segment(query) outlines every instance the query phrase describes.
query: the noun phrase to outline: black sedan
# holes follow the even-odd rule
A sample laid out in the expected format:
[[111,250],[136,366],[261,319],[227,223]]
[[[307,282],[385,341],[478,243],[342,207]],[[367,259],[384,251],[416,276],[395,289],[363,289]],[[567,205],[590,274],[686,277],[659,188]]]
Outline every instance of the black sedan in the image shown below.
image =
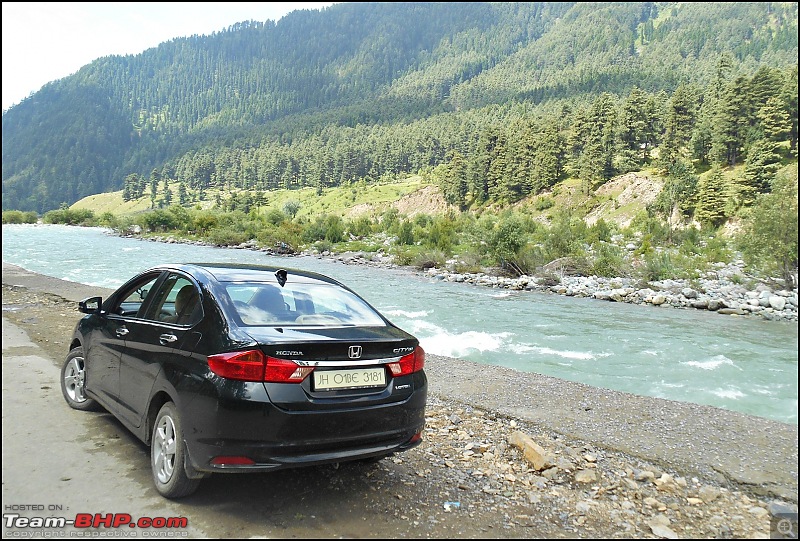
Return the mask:
[[80,302],[78,309],[86,315],[77,323],[61,373],[61,387],[68,405],[78,410],[106,409],[150,447],[153,478],[159,492],[170,499],[192,494],[204,477],[214,472],[254,472],[382,457],[413,448],[421,442],[427,395],[424,354],[417,339],[394,325],[356,293],[338,281],[316,273],[267,267],[209,264],[161,265],[138,274],[107,298],[93,297]]

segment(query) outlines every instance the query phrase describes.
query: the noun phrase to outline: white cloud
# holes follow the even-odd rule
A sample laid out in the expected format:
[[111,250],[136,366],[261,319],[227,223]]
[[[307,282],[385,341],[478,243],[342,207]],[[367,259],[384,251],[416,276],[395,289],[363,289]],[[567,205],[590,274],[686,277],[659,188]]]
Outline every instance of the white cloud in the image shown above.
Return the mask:
[[329,2],[196,2],[186,3],[164,2],[2,2],[2,106],[4,111],[39,89],[46,83],[71,75],[97,58],[110,55],[136,54],[177,37],[210,34],[224,29],[236,23],[249,20],[263,21],[280,19],[284,15],[297,9],[318,9],[333,4]]

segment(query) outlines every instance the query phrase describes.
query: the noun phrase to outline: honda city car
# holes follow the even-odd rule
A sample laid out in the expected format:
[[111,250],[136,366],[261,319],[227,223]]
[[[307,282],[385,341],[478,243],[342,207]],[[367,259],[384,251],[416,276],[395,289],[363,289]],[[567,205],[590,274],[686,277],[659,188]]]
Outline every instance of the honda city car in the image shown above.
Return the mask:
[[424,351],[415,337],[397,327],[350,288],[322,274],[273,267],[208,264],[161,265],[137,274],[107,298],[91,297],[78,303],[83,316],[76,325],[61,373],[61,388],[68,405],[77,410],[106,409],[149,446],[153,480],[159,493],[170,499],[194,493],[203,478],[217,472],[260,472],[287,468],[383,457],[413,448],[422,442],[427,394]]

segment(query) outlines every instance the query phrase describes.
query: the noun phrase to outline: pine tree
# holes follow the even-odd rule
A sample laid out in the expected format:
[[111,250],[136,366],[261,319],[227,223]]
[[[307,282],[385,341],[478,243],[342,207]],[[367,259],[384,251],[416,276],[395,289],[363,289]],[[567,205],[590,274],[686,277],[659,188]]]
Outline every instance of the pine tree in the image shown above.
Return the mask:
[[687,154],[687,148],[690,141],[696,114],[696,108],[694,96],[685,85],[680,85],[675,91],[670,102],[666,120],[665,133],[660,149],[659,161],[664,169],[668,170],[681,158]]
[[620,122],[620,139],[621,171],[632,171],[640,168],[647,156],[647,143],[648,138],[647,129],[649,124],[647,110],[647,97],[644,91],[636,87],[631,92],[623,104]]
[[531,193],[538,193],[556,184],[564,172],[565,158],[564,141],[556,123],[552,122],[547,124],[544,130],[538,137],[535,144],[530,183],[531,187]]
[[798,67],[796,63],[794,67],[791,71],[790,69],[780,93],[786,111],[791,121],[789,136],[791,150],[796,154],[797,149],[798,127]]
[[758,116],[763,133],[768,140],[774,142],[779,142],[784,140],[790,135],[791,129],[791,120],[787,111],[782,107],[783,103],[779,97],[775,96],[771,96],[767,100],[765,104],[758,112]]
[[698,183],[697,205],[695,211],[695,218],[703,225],[709,225],[715,228],[721,225],[724,221],[726,217],[725,209],[727,197],[727,187],[723,176],[722,171],[719,167],[714,167],[708,174],[700,179]]
[[163,205],[168,207],[171,203],[173,194],[169,186],[168,179],[164,177],[163,182],[163,190],[162,195],[163,193],[162,201]]
[[747,101],[745,97],[748,82],[746,77],[742,76],[726,86],[720,99],[716,112],[712,137],[712,161],[719,164],[736,165],[744,148],[747,122]]
[[616,149],[615,140],[615,131],[617,116],[616,108],[613,97],[605,92],[594,101],[587,117],[588,131],[588,139],[580,159],[580,175],[584,195],[589,195],[590,191],[613,177],[614,173],[613,161]]
[[155,208],[155,201],[157,197],[158,191],[158,181],[156,177],[151,176],[150,183],[150,208]]
[[471,157],[468,164],[468,185],[474,201],[481,204],[489,199],[489,188],[488,179],[489,171],[493,158],[499,135],[495,128],[490,128],[482,134],[477,144],[477,148]]
[[178,188],[178,196],[179,204],[183,206],[188,203],[188,193],[187,188],[185,182],[180,182]]
[[457,206],[461,209],[464,209],[467,191],[466,172],[466,163],[462,155],[457,150],[451,150],[446,157],[447,161],[442,168],[443,172],[440,178],[440,186],[444,199],[449,203]]
[[139,181],[138,174],[133,173],[126,176],[123,182],[123,190],[122,197],[124,202],[130,201],[136,197],[136,192]]
[[780,157],[777,153],[775,144],[766,140],[761,140],[753,144],[749,151],[744,170],[738,184],[738,196],[742,205],[749,206],[754,202],[758,194],[768,192],[779,167]]
[[718,100],[712,91],[707,90],[698,112],[690,143],[692,157],[698,160],[703,164],[709,164],[713,143],[714,121]]

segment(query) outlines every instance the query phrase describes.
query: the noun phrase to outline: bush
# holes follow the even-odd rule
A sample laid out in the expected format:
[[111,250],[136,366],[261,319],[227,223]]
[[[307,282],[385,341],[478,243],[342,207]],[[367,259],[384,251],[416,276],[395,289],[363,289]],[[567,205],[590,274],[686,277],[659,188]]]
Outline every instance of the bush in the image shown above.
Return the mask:
[[[555,260],[563,257],[574,256],[583,256],[585,251],[583,247],[587,237],[587,227],[583,219],[571,216],[569,213],[562,213],[555,216],[554,221],[550,228],[543,233],[544,237],[541,243],[547,260]],[[539,237],[543,236],[540,232]]]
[[115,215],[110,212],[104,212],[98,219],[98,225],[114,229],[118,228],[119,220]]
[[286,213],[276,209],[270,209],[265,216],[266,221],[272,225],[277,226],[288,219],[288,215]]
[[413,245],[415,236],[413,230],[414,228],[412,223],[407,220],[403,220],[398,229],[397,236],[397,243],[401,245]]
[[206,237],[210,242],[218,246],[234,246],[239,245],[248,241],[252,238],[246,232],[239,229],[235,229],[228,227],[222,227],[210,231]]
[[26,212],[16,210],[2,211],[2,224],[12,224],[35,223],[38,221],[38,214],[32,211]]
[[419,253],[414,259],[413,266],[420,270],[423,270],[436,267],[443,267],[447,258],[443,252],[438,250],[427,250]]
[[784,281],[787,287],[796,287],[795,278],[798,266],[798,185],[796,169],[793,175],[784,172],[776,178],[772,193],[760,195],[752,209],[749,219],[745,222],[745,230],[738,240],[746,262],[755,268],[769,274],[778,273]]
[[201,211],[194,214],[192,221],[192,230],[201,235],[205,234],[210,230],[216,227],[218,223],[218,218],[215,213],[208,211]]
[[531,275],[536,274],[537,270],[545,265],[549,261],[542,247],[538,245],[527,244],[520,251],[517,260],[517,265],[524,274]]
[[145,231],[156,232],[164,232],[175,229],[176,225],[176,218],[174,214],[168,211],[161,209],[157,209],[141,215],[138,219],[139,224]]
[[537,198],[534,204],[534,209],[538,211],[543,211],[553,207],[555,204],[554,200],[551,197],[545,196]]
[[476,273],[483,272],[483,267],[480,255],[478,253],[471,251],[467,251],[457,256],[453,269],[455,272],[462,273]]
[[372,233],[372,220],[367,215],[363,215],[351,221],[347,224],[347,230],[353,235],[359,237],[366,237]]
[[645,264],[640,268],[641,278],[647,282],[663,280],[676,277],[676,268],[673,263],[670,254],[666,252],[648,254],[644,259]]
[[625,257],[624,249],[612,244],[600,243],[597,248],[594,257],[590,262],[590,273],[594,275],[611,278],[616,277],[626,276],[630,274],[630,269]]
[[455,224],[448,216],[440,216],[434,218],[428,229],[426,238],[422,242],[430,248],[448,253],[452,253],[452,249],[455,242]]
[[333,215],[323,215],[316,218],[314,222],[305,227],[302,233],[302,240],[308,243],[324,240],[332,244],[344,241],[344,223],[341,217]]
[[320,240],[313,244],[313,248],[319,253],[329,252],[333,250],[333,245],[328,241],[324,240]]
[[93,211],[86,209],[73,210],[62,206],[62,208],[45,213],[42,219],[43,223],[74,225],[94,225],[95,221],[95,216]]

